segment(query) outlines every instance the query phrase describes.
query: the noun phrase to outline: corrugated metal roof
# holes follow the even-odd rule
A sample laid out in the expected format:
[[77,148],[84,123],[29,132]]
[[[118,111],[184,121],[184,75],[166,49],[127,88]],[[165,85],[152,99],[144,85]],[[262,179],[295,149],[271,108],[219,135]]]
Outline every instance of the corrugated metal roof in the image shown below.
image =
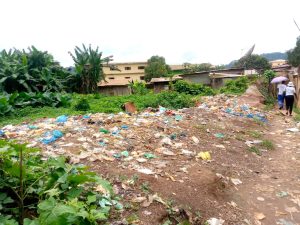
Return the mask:
[[[150,82],[151,83],[165,82],[169,82],[171,80],[170,77],[161,77],[157,78],[152,78]],[[177,75],[173,77],[172,80],[175,80],[184,79],[180,76]]]

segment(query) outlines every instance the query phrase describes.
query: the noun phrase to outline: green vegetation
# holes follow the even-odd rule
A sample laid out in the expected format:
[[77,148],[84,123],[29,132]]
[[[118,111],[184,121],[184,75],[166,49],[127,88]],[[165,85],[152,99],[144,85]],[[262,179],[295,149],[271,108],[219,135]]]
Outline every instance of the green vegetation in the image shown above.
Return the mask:
[[97,83],[102,80],[104,80],[103,67],[104,64],[108,64],[111,60],[112,56],[107,57],[102,59],[102,52],[99,52],[98,46],[95,50],[90,47],[86,48],[84,44],[81,49],[76,46],[75,49],[75,56],[71,52],[70,54],[75,64],[75,69],[76,73],[73,74],[68,77],[68,83],[70,84],[69,88],[73,91],[81,93],[93,93],[97,92],[98,86],[97,88]]
[[298,67],[300,64],[300,35],[297,39],[295,48],[291,50],[290,49],[287,53],[289,65],[290,64],[293,66]]
[[265,70],[263,75],[270,85],[272,79],[274,78],[276,74],[275,73],[273,70]]
[[[6,116],[0,116],[0,126],[6,124],[14,124],[26,121],[28,122],[33,121],[39,118],[48,117],[56,117],[60,115],[78,115],[84,113],[95,113],[99,112],[108,113],[117,113],[122,111],[122,105],[127,102],[134,102],[138,110],[142,110],[148,107],[156,108],[161,105],[165,107],[174,109],[190,107],[194,105],[194,98],[190,95],[183,94],[176,92],[161,92],[163,93],[155,94],[151,93],[144,95],[113,96],[109,96],[97,95],[96,99],[94,94],[84,95],[76,94],[70,95],[72,99],[70,107],[64,107],[58,108],[45,106],[41,107],[29,107],[21,108]],[[83,98],[85,98],[90,106],[90,109],[86,111],[79,111],[75,110],[75,105]],[[0,102],[0,108],[1,106],[1,100]]]
[[220,89],[220,93],[231,94],[243,94],[247,89],[249,84],[249,80],[245,77],[241,77],[234,80],[230,80],[225,83],[225,86]]
[[188,74],[197,72],[206,71],[210,71],[212,66],[210,63],[193,64],[188,63],[184,63],[183,65],[184,67],[184,71],[183,69],[184,74]]
[[208,95],[214,95],[216,94],[216,90],[215,90],[210,87],[206,86],[202,84],[192,83],[187,81],[181,80],[177,80],[173,86],[175,91],[182,93],[193,95],[207,96]]
[[71,99],[70,95],[66,94],[54,93],[47,92],[41,93],[42,92],[36,93],[32,93],[34,92],[28,93],[22,92],[20,93],[7,94],[3,93],[2,96],[0,93],[0,119],[2,115],[3,116],[14,113],[18,108],[23,108],[28,106],[37,107],[43,106],[60,107],[66,107],[70,105],[70,101]]
[[149,82],[152,78],[165,77],[169,76],[168,75],[171,71],[170,67],[166,64],[165,59],[164,57],[158,56],[153,56],[147,61],[148,65],[145,68],[145,81]]
[[275,148],[273,142],[269,140],[263,140],[262,144],[261,142],[260,145],[260,146],[268,150],[273,150]]
[[248,149],[249,151],[254,153],[260,156],[261,156],[261,152],[257,147],[253,146]]
[[262,134],[260,132],[256,131],[251,131],[247,132],[250,133],[248,134],[254,138],[261,138],[262,136]]
[[8,50],[10,51],[2,50],[0,53],[0,91],[9,93],[20,92],[61,92],[64,88],[63,82],[65,78],[69,75],[69,72],[63,68],[58,63],[54,61],[53,56],[46,52],[40,51],[33,46],[29,48],[28,47],[28,51],[22,50]]
[[90,110],[90,106],[88,100],[84,98],[81,98],[74,107],[76,109],[74,110],[81,111],[86,111]]
[[253,55],[248,55],[250,56],[243,57],[236,62],[235,61],[234,67],[240,68],[251,69],[257,69],[255,70],[260,71],[264,72],[266,70],[271,68],[271,66],[266,58],[263,57],[259,55],[251,54]]
[[135,81],[131,83],[130,82],[129,86],[131,89],[133,94],[142,95],[148,94],[150,91],[148,88],[147,90],[146,83],[144,82]]
[[294,111],[295,115],[296,114],[294,118],[295,121],[300,122],[300,109],[299,108],[295,108]]
[[38,149],[31,148],[27,148],[25,144],[20,144],[0,140],[0,207],[1,211],[0,224],[7,224],[22,224],[41,224],[45,225],[62,224],[99,224],[100,221],[105,221],[109,218],[111,210],[119,210],[124,207],[117,200],[113,193],[111,184],[94,173],[87,170],[87,168],[81,165],[76,166],[66,163],[64,158],[61,157],[44,160],[40,154]]

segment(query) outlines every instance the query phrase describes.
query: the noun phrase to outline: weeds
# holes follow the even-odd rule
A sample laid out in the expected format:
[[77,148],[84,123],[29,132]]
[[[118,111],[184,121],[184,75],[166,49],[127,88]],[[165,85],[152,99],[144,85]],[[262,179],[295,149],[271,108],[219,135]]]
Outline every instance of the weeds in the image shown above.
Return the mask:
[[268,150],[273,150],[275,148],[273,142],[269,140],[263,140],[262,144],[261,142],[260,145],[260,146]]
[[262,134],[260,132],[256,131],[251,131],[247,132],[250,133],[248,134],[254,138],[261,138],[262,136]]
[[151,190],[148,182],[143,182],[140,187],[141,190],[146,194],[148,194]]
[[249,151],[254,153],[260,156],[262,155],[261,152],[257,147],[253,146],[248,149]]

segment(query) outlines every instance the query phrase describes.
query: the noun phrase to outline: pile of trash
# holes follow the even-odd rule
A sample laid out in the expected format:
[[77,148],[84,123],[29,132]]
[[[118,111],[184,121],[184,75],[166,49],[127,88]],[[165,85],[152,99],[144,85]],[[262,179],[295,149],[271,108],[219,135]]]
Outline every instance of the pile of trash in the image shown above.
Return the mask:
[[234,116],[249,118],[255,119],[265,123],[268,121],[266,113],[261,112],[261,110],[255,107],[251,107],[250,105],[243,102],[237,97],[236,96],[231,98],[222,94],[221,95],[215,96],[211,96],[203,97],[202,99],[203,103],[197,108],[199,108],[211,111],[223,115],[224,113],[229,115]]

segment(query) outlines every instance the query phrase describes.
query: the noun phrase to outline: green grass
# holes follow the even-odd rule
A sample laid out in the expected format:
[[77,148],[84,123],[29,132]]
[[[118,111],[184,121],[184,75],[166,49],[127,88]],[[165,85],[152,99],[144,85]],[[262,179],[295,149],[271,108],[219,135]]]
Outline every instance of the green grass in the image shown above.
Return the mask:
[[[175,92],[163,92],[158,94],[154,94],[150,93],[145,95],[112,96],[108,96],[89,94],[90,95],[73,94],[71,106],[66,108],[60,107],[61,108],[47,107],[27,107],[15,110],[14,114],[9,115],[0,117],[0,127],[9,124],[18,124],[24,122],[28,123],[40,118],[54,118],[60,115],[76,115],[101,112],[99,113],[117,113],[122,111],[122,105],[127,102],[132,101],[135,105],[139,111],[144,109],[148,107],[157,107],[161,105],[168,108],[178,108],[189,107],[194,105],[195,96],[186,95]],[[79,111],[75,110],[75,106],[81,98],[86,98],[90,106],[90,109],[86,111]]]
[[251,137],[256,138],[261,138],[262,136],[262,134],[260,132],[256,131],[250,131],[248,132]]
[[260,145],[260,146],[268,150],[273,150],[275,148],[273,142],[269,140],[263,140],[262,144],[261,142]]
[[295,115],[294,119],[296,122],[300,122],[300,109],[298,108],[294,108],[294,111]]
[[250,152],[253,152],[258,155],[261,156],[261,152],[257,147],[253,146],[248,149]]

